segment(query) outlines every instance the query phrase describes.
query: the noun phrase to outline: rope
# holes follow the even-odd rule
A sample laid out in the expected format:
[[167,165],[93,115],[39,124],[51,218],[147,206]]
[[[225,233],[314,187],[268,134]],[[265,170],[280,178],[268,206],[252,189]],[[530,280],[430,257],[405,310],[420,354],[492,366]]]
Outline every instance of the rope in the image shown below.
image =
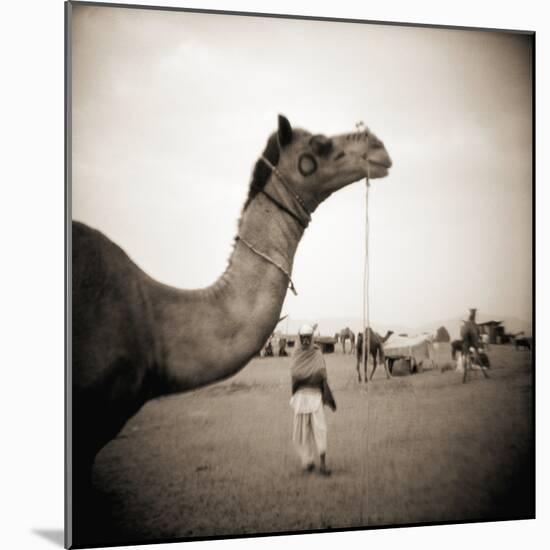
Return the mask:
[[289,215],[294,219],[305,229],[307,228],[307,223],[303,221],[293,212],[264,189],[262,189],[261,192],[263,194],[277,206],[281,210]]
[[250,250],[276,267],[286,276],[289,282],[289,287],[296,297],[297,293],[290,274],[287,270],[274,260],[264,253],[255,248],[255,247],[241,236],[237,235],[237,239],[247,246]]
[[[302,208],[305,213],[303,221],[298,214],[297,214],[274,197],[263,188],[261,192],[279,208],[293,218],[305,229],[311,219],[310,212],[300,195],[294,191],[277,168],[264,156],[259,157],[271,170],[289,194],[297,201],[299,208]],[[297,292],[289,271],[282,266],[265,253],[260,251],[253,245],[242,237],[241,235],[237,235],[235,240],[239,240],[244,244],[254,253],[279,269],[287,278],[289,282],[289,287],[295,296],[297,296]]]
[[[362,329],[363,339],[361,364],[365,375],[366,409],[364,428],[364,433],[361,437],[361,448],[365,444],[366,448],[365,452],[361,452],[361,483],[360,520],[362,525],[368,525],[368,461],[369,451],[368,432],[370,404],[368,397],[368,358],[370,354],[370,330],[369,292],[369,217],[368,213],[369,199],[370,177],[368,159],[365,181],[366,185],[365,204],[366,209],[365,218],[365,250],[363,280],[363,325]],[[367,143],[367,160],[369,151],[369,136],[367,131],[366,137]],[[356,125],[358,132],[365,126],[361,122]]]
[[[370,352],[370,329],[370,322],[369,299],[369,207],[370,171],[369,165],[367,160],[367,165],[365,183],[366,183],[365,206],[365,252],[363,278],[363,325],[362,329],[363,333],[362,365],[364,370],[366,383],[368,383],[367,369]],[[369,135],[367,130],[366,138],[367,158],[369,153]],[[360,121],[357,125],[358,132],[365,125]]]
[[[367,374],[367,367],[370,354],[370,319],[369,296],[369,218],[368,214],[369,192],[370,185],[368,172],[367,168],[365,203],[366,207],[365,228],[365,252],[363,278],[363,339],[362,364],[365,370]],[[365,381],[368,377],[365,374]]]
[[260,158],[272,171],[287,190],[297,201],[306,213],[309,218],[311,213],[305,202],[301,196],[288,184],[283,176],[276,166],[271,163],[263,154]]

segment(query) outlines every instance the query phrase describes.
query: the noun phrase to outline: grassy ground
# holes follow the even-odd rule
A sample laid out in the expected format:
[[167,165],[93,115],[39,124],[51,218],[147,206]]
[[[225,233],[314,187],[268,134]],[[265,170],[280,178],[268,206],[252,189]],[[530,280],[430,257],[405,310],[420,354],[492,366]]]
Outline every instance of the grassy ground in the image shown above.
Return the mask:
[[236,376],[224,382],[195,392],[156,400],[147,404],[97,457],[93,480],[104,500],[100,511],[108,517],[107,525],[98,519],[98,539],[122,542],[177,537],[191,537],[465,520],[528,517],[533,515],[533,477],[532,373],[530,352],[516,351],[509,346],[493,346],[489,355],[492,365],[490,381],[475,372],[464,386],[460,374],[434,370],[412,375],[402,373],[387,381],[381,369],[367,386],[356,381],[354,357],[339,352],[325,356],[331,384],[339,407],[335,414],[325,408],[329,433],[328,462],[334,473],[330,478],[302,473],[291,443],[292,416],[289,404],[289,358],[258,358]]

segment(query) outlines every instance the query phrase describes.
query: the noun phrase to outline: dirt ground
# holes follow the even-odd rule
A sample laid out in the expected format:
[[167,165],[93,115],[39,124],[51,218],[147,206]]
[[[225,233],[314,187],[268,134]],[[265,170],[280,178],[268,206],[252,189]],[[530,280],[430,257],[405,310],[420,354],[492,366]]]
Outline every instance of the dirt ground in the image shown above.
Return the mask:
[[97,543],[246,534],[468,520],[532,517],[534,513],[532,374],[531,353],[506,346],[493,346],[489,354],[492,366],[489,380],[474,372],[465,385],[459,373],[432,370],[412,375],[396,372],[390,381],[379,368],[371,384],[357,383],[354,357],[340,352],[325,355],[329,378],[338,406],[336,414],[325,408],[328,426],[328,462],[333,471],[331,477],[302,473],[291,443],[292,414],[290,409],[289,358],[257,358],[235,377],[192,393],[158,399],[147,404],[126,426],[120,435],[100,452],[94,468],[94,481],[103,502],[97,512]]

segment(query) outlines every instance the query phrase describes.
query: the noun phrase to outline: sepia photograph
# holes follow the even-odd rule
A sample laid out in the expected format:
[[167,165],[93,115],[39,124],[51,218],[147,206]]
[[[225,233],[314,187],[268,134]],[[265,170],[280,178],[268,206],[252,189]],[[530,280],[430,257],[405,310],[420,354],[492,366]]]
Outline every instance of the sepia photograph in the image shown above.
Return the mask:
[[535,518],[534,152],[535,33],[531,30],[446,26],[84,2],[65,3],[66,61],[66,236],[67,240],[66,491],[65,545],[74,548],[529,519]]

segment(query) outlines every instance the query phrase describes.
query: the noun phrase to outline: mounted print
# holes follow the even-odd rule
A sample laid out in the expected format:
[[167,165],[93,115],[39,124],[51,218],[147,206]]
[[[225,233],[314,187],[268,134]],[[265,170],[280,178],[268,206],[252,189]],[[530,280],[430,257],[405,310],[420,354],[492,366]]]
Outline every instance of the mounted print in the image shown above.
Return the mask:
[[66,545],[74,548],[535,518],[534,424],[533,241],[534,32],[496,30],[71,2],[67,3],[67,292]]

